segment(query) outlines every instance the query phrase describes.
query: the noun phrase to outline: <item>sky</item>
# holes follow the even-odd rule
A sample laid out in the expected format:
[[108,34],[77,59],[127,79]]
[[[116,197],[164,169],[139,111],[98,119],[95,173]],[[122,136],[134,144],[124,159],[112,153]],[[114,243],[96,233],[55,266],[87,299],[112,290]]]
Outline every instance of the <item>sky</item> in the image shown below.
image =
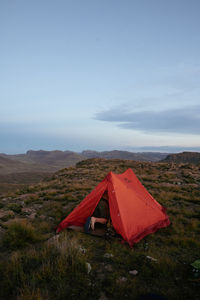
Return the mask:
[[0,153],[14,154],[24,153],[28,150],[69,150],[78,152],[88,149],[100,151],[111,150],[179,152],[184,151],[200,151],[200,10],[200,0],[50,0],[0,0]]

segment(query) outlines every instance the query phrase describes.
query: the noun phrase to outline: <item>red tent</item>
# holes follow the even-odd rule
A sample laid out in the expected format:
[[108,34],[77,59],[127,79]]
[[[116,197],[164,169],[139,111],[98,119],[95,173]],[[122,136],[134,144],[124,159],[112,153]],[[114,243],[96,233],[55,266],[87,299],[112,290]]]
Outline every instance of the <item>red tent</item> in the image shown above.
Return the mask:
[[112,224],[117,233],[121,235],[125,241],[127,241],[131,247],[147,235],[156,231],[160,228],[168,226],[170,223],[169,219],[165,212],[165,208],[160,205],[148,192],[130,168],[121,174],[116,174],[112,172],[109,172],[102,182],[100,182],[97,186],[57,227],[57,232],[59,232],[65,228],[72,225],[79,226],[83,226],[85,223],[88,216],[92,216],[97,205],[105,191],[107,191],[109,200],[109,207]]

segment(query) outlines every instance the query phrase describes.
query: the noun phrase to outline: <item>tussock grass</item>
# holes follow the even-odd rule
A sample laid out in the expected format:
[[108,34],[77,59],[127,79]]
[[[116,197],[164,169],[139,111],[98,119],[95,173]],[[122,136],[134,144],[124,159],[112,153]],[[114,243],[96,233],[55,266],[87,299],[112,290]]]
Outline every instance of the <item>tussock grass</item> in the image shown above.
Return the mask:
[[0,275],[1,297],[16,297],[16,299],[29,299],[28,296],[31,299],[84,299],[89,296],[90,289],[88,287],[90,281],[87,274],[86,259],[80,250],[80,245],[78,245],[76,239],[70,239],[65,235],[62,236],[52,240],[47,243],[41,248],[34,248],[21,252],[14,252],[8,262],[1,263],[0,267],[0,271],[4,270]]
[[22,208],[22,205],[16,203],[13,203],[9,204],[7,208],[10,210],[12,210],[17,213],[20,213]]
[[17,300],[46,300],[50,300],[51,298],[48,293],[48,291],[45,291],[38,288],[32,288],[31,290],[30,286],[25,286],[21,291],[20,289],[20,294],[21,295],[17,296]]
[[34,227],[29,223],[26,221],[13,221],[8,227],[8,229],[4,235],[2,241],[2,246],[8,250],[13,250],[23,248],[30,244],[33,244],[37,242],[40,238]]

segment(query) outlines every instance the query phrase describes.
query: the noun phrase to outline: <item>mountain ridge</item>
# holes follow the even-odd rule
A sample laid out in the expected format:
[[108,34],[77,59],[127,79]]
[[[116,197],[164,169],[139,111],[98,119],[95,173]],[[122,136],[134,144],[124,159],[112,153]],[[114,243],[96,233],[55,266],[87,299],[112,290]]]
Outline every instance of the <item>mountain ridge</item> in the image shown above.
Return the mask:
[[132,152],[119,150],[105,151],[100,152],[91,150],[85,150],[81,152],[81,156],[82,155],[88,158],[95,158],[114,159],[122,159],[129,160],[144,161],[148,161],[152,162],[161,160],[167,156],[168,154],[169,153],[153,152]]
[[185,152],[173,154],[168,155],[165,159],[162,160],[162,162],[175,163],[187,163],[196,164],[200,164],[200,153],[198,152],[186,152],[185,150]]
[[56,150],[51,151],[41,150],[29,150],[24,154],[12,154],[12,155],[1,153],[0,156],[0,173],[12,173],[12,162],[13,164],[13,168],[15,172],[28,171],[43,171],[54,172],[65,167],[74,166],[78,162],[90,158],[118,159],[155,162],[164,159],[167,155],[167,153],[153,152],[133,152],[116,150],[108,151],[104,151],[100,152],[91,150],[85,150],[79,153],[67,150],[66,151]]

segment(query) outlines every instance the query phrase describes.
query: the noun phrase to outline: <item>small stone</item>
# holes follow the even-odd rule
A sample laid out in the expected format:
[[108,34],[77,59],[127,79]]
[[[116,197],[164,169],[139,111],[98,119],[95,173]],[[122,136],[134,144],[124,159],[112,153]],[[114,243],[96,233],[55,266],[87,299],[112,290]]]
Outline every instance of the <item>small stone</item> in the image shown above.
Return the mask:
[[34,213],[36,214],[36,211],[34,209],[26,207],[24,207],[23,209],[22,207],[22,212],[27,215],[30,215]]
[[32,214],[27,217],[30,219],[34,219],[36,216],[36,212],[32,212],[34,213],[30,213]]
[[109,253],[105,253],[104,256],[105,258],[109,258],[113,257],[113,254]]
[[146,256],[146,258],[152,261],[157,262],[158,260],[150,256]]
[[127,278],[125,277],[120,277],[117,279],[117,283],[123,283],[127,281]]
[[131,270],[130,272],[129,270],[129,274],[136,276],[138,273],[138,271],[136,270]]
[[90,263],[87,262],[86,264],[87,268],[87,273],[89,274],[90,273],[92,268]]
[[84,254],[85,254],[87,250],[84,248],[80,246],[79,249],[80,252]]
[[6,211],[0,210],[0,219],[5,222],[6,221],[11,218],[14,218],[15,215],[13,211],[11,210]]

